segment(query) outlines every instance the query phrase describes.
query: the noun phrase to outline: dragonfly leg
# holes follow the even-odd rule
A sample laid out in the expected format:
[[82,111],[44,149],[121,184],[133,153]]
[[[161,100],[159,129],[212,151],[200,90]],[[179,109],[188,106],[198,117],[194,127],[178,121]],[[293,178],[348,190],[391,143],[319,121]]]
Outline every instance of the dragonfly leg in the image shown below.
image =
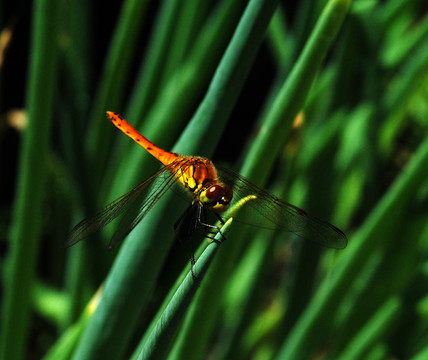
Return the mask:
[[190,269],[192,277],[195,280],[197,280],[197,278],[193,270],[195,264],[195,260],[193,252],[192,253],[190,259]]
[[[187,208],[179,218],[174,225],[174,230],[176,237],[180,243],[185,249],[190,262],[190,268],[193,279],[197,279],[193,270],[195,263],[193,237],[196,233],[199,233],[205,237],[210,239],[219,244],[223,242],[226,238],[224,234],[221,231],[221,227],[214,225],[208,224],[207,219],[207,209],[199,204],[192,204]],[[214,213],[222,225],[225,223],[221,216],[216,213]],[[223,239],[216,241],[215,236],[219,231]]]
[[221,216],[217,213],[216,212],[214,213],[217,218],[221,223],[223,226],[225,223],[225,222]]
[[[212,240],[218,244],[221,244],[226,238],[220,227],[215,225],[208,224],[206,221],[206,211],[204,211],[204,217],[202,220],[202,206],[198,211],[197,222],[198,220],[198,225],[201,226],[205,229],[205,237],[206,237]],[[223,226],[225,223],[224,221],[218,213],[214,213],[221,223],[222,223]],[[217,240],[216,241],[215,236],[218,232],[222,236],[222,240]],[[203,210],[207,210],[204,207]],[[212,236],[210,236],[206,234],[210,234]]]
[[[179,218],[174,225],[174,230],[176,237],[185,250],[187,256],[190,261],[190,268],[193,279],[196,280],[196,276],[193,270],[196,261],[195,260],[193,246],[193,234],[197,227],[197,222],[194,215],[192,219],[192,213],[194,210],[195,212],[194,203],[187,208]],[[191,218],[190,224],[189,221],[189,215]]]

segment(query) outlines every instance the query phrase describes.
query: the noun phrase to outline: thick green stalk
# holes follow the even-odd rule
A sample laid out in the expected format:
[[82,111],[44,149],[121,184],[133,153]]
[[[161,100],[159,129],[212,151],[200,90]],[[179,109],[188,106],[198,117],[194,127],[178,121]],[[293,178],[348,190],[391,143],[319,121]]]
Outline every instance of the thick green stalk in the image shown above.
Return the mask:
[[32,47],[27,99],[28,121],[28,127],[24,133],[20,162],[20,167],[13,221],[10,236],[10,250],[5,279],[5,295],[3,307],[0,352],[0,359],[4,360],[24,358],[29,325],[31,317],[30,304],[31,291],[34,281],[42,223],[44,219],[43,204],[46,193],[46,187],[47,169],[51,128],[57,57],[57,22],[60,2],[53,0],[41,0],[34,3]]
[[[202,120],[208,116],[212,118],[227,119],[234,106],[247,75],[267,30],[270,21],[277,4],[277,0],[251,0],[246,9],[216,72],[205,97],[191,121],[194,126],[185,128],[185,134],[190,137],[191,142],[179,142],[180,148],[185,153],[191,153],[191,148],[197,143],[201,145],[200,155],[211,156],[210,149],[214,148],[221,136],[221,131],[216,131],[222,125],[215,122],[209,123]],[[197,135],[201,132],[209,135],[201,139]]]
[[[207,248],[203,252],[194,266],[194,278],[191,272],[189,272],[161,315],[157,321],[154,329],[149,333],[141,351],[139,360],[152,359],[164,359],[167,355],[179,326],[183,318],[193,299],[195,294],[204,278],[204,276],[216,253],[224,235],[218,232],[213,242],[209,244]],[[221,229],[222,233],[226,233],[233,219],[229,219]]]

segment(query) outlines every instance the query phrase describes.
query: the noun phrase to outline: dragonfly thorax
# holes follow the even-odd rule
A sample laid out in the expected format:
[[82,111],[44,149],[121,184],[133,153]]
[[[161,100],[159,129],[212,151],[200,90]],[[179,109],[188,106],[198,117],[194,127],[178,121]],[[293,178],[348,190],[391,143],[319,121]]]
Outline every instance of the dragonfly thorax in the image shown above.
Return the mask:
[[207,207],[216,212],[223,212],[228,209],[233,196],[233,192],[230,186],[218,183],[212,184],[206,187],[200,192],[199,197],[199,201],[202,205]]

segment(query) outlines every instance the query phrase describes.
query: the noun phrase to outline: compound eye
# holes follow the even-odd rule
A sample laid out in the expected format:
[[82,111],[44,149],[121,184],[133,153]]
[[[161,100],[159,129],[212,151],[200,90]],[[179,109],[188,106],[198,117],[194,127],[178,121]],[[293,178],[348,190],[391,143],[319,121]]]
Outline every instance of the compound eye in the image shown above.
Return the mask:
[[221,186],[217,185],[211,185],[207,190],[205,194],[206,197],[211,200],[216,200],[220,199],[223,195],[224,194],[224,190]]
[[231,201],[233,197],[233,192],[230,186],[226,185],[224,185],[223,192],[224,190],[223,196],[229,201]]

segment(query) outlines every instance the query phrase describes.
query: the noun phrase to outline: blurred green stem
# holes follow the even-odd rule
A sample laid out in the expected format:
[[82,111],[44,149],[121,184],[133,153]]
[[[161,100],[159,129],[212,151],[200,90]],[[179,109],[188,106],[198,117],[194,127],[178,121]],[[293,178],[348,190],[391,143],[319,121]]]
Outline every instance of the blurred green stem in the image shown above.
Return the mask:
[[253,143],[244,166],[241,172],[244,176],[247,176],[257,183],[261,184],[265,182],[276,157],[289,131],[293,119],[303,107],[308,93],[324,59],[344,20],[350,1],[346,0],[330,0],[320,17],[308,41],[286,81],[280,91],[259,131],[259,136],[257,141]]
[[426,138],[402,174],[388,192],[381,200],[354,238],[347,250],[347,255],[336,269],[335,273],[330,282],[321,287],[285,342],[277,359],[295,359],[306,358],[316,345],[316,339],[320,337],[319,330],[320,324],[325,324],[326,318],[331,319],[331,315],[339,304],[354,275],[365,261],[368,254],[378,242],[385,239],[384,232],[388,230],[391,219],[395,219],[406,207],[409,201],[427,178],[428,148],[428,138]]
[[54,0],[41,0],[34,3],[32,41],[32,47],[27,99],[28,126],[24,134],[20,162],[20,167],[13,221],[10,234],[10,250],[5,279],[5,297],[3,307],[0,352],[0,360],[24,359],[30,318],[30,302],[42,225],[44,220],[42,207],[45,195],[49,146],[49,142],[51,131],[54,86],[55,82],[57,57],[57,19],[60,1]]
[[141,123],[151,105],[157,97],[162,85],[160,79],[164,74],[165,64],[171,56],[169,53],[171,45],[171,39],[176,31],[176,24],[178,20],[176,15],[182,5],[180,0],[169,0],[162,2],[153,31],[148,49],[136,82],[136,88],[130,101],[130,108],[133,109],[132,113],[138,120]]
[[123,99],[124,89],[129,73],[130,68],[129,64],[135,51],[138,32],[143,23],[144,16],[149,0],[127,0],[122,4],[122,9],[110,48],[105,63],[101,80],[100,80],[93,106],[91,111],[89,127],[86,138],[87,142],[87,148],[93,168],[92,176],[96,177],[93,182],[97,184],[106,166],[110,149],[112,134],[108,126],[105,126],[105,110],[115,110]]
[[364,358],[364,354],[379,341],[392,326],[392,322],[397,318],[402,301],[396,296],[387,300],[361,330],[355,335],[353,339],[348,345],[341,355],[336,358],[342,360],[355,360]]

